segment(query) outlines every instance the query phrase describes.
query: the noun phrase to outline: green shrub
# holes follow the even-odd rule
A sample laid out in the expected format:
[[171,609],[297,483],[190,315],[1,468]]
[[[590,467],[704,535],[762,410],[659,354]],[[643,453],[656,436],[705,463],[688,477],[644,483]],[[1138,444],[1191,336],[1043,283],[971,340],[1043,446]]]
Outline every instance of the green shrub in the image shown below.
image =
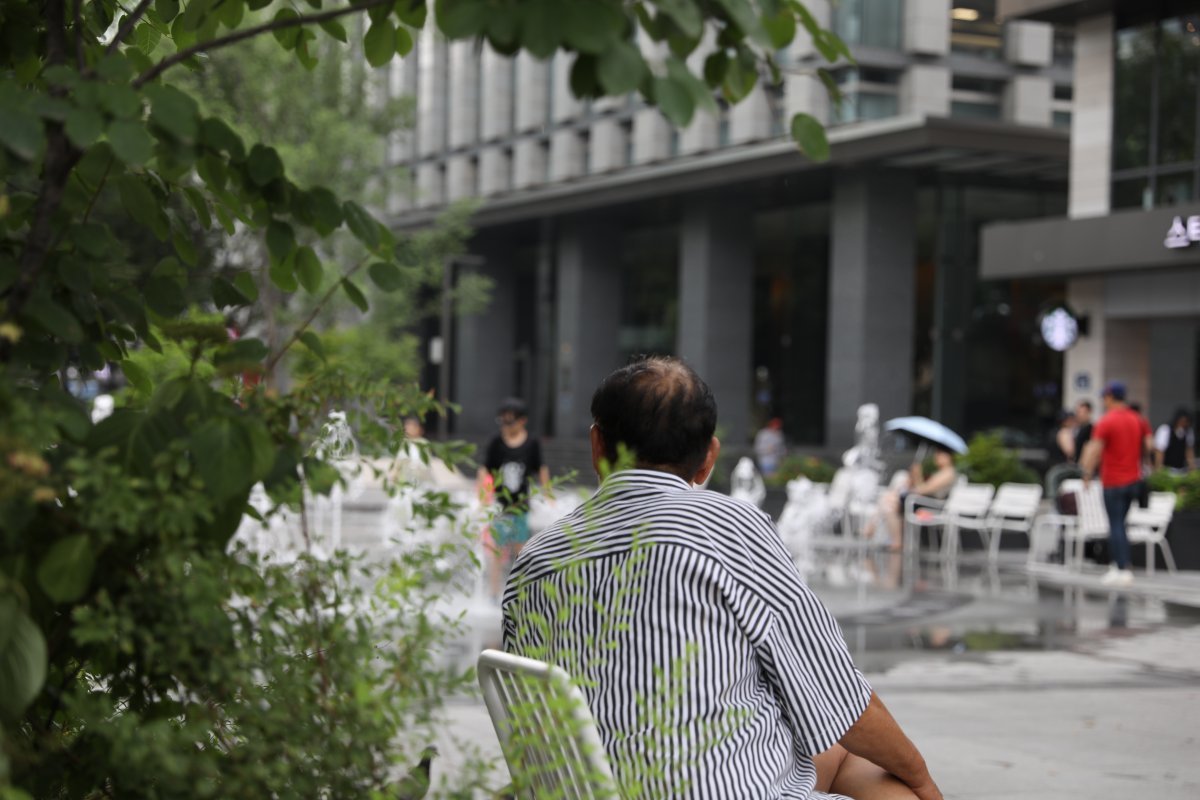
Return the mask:
[[1147,480],[1151,491],[1174,492],[1177,496],[1177,510],[1189,510],[1200,509],[1200,471],[1192,471],[1182,475],[1166,470],[1159,470],[1150,475]]
[[967,453],[957,458],[957,469],[973,483],[990,484],[997,487],[1006,482],[1021,483],[1038,483],[1038,478],[1034,470],[1022,463],[1015,451],[1004,446],[1000,434],[995,432],[978,433],[970,440]]
[[790,481],[802,476],[816,483],[830,483],[838,467],[815,456],[790,456],[783,460],[778,471],[771,476],[765,479],[766,484],[773,487],[783,487]]

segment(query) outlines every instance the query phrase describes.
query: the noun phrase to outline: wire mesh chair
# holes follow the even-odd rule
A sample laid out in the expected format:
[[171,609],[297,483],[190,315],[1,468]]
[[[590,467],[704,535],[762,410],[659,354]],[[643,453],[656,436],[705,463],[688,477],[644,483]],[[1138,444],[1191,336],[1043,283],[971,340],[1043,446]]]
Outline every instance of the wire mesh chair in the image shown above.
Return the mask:
[[563,669],[542,662],[493,650],[484,650],[478,660],[478,680],[512,778],[516,796],[526,798],[579,798],[583,800],[619,800],[620,796],[593,717],[582,694]]

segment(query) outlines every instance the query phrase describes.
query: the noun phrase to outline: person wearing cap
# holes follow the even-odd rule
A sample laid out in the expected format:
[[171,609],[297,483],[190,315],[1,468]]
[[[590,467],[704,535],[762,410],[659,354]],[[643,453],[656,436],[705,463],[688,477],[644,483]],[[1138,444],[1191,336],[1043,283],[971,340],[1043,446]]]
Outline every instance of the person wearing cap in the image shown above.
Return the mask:
[[484,463],[477,473],[481,490],[490,481],[501,509],[491,526],[494,548],[491,573],[492,594],[499,597],[503,569],[514,561],[531,534],[528,519],[528,505],[531,476],[536,475],[544,489],[549,487],[549,471],[542,458],[540,441],[527,432],[528,411],[524,402],[516,398],[508,398],[500,406],[496,419],[500,430],[487,447]]
[[1098,465],[1105,506],[1109,522],[1109,537],[1112,562],[1103,580],[1106,584],[1127,585],[1134,579],[1130,568],[1130,548],[1125,529],[1126,516],[1138,495],[1142,472],[1143,453],[1153,451],[1152,435],[1146,419],[1126,404],[1126,386],[1119,381],[1111,381],[1105,387],[1103,395],[1105,414],[1095,426],[1090,440],[1084,450],[1081,462],[1085,487],[1089,485]]

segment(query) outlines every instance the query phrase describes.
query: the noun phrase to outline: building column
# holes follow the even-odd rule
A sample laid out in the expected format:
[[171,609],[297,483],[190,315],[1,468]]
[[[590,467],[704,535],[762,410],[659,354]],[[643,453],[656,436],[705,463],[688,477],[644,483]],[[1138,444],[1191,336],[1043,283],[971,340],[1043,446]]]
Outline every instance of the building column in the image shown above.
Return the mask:
[[938,187],[937,211],[939,220],[935,255],[932,387],[932,417],[957,431],[963,431],[965,427],[967,349],[966,337],[974,304],[977,267],[968,239],[965,190],[961,182],[949,180]]
[[555,436],[565,440],[586,438],[591,423],[590,404],[592,394],[603,378],[620,365],[617,343],[620,313],[620,275],[612,258],[615,232],[602,224],[579,218],[565,221],[560,225],[556,244],[558,269],[557,298],[558,353],[555,380]]
[[912,174],[872,168],[840,171],[834,176],[831,241],[826,430],[827,445],[838,448],[852,445],[858,406],[864,403],[877,403],[883,420],[909,413],[911,408],[913,359],[916,243],[915,222],[915,182]]
[[455,435],[472,437],[494,432],[496,408],[513,390],[513,354],[516,335],[515,307],[516,303],[515,284],[508,273],[510,269],[498,252],[485,251],[483,264],[457,267],[459,278],[466,273],[482,274],[493,279],[492,297],[484,309],[476,314],[457,317],[449,357],[453,359],[453,386],[451,399],[463,408],[456,417]]
[[726,197],[723,202],[712,196],[690,198],[685,207],[680,235],[678,353],[691,364],[712,389],[719,409],[718,423],[725,435],[727,445],[744,445],[750,438],[752,384],[753,284],[754,273],[752,223],[749,203]]

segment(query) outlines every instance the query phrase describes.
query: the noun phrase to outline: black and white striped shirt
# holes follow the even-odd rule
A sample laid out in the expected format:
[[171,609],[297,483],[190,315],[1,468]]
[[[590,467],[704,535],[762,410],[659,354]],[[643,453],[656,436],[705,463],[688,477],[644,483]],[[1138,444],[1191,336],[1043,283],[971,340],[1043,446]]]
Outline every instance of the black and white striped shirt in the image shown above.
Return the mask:
[[588,503],[533,538],[516,560],[503,600],[505,649],[560,665],[579,681],[618,777],[641,782],[650,797],[729,798],[806,798],[813,790],[816,776],[811,758],[836,743],[858,719],[870,701],[871,687],[852,662],[838,624],[802,581],[768,516],[750,505],[711,491],[695,491],[681,478],[658,471],[630,470],[612,474]]

